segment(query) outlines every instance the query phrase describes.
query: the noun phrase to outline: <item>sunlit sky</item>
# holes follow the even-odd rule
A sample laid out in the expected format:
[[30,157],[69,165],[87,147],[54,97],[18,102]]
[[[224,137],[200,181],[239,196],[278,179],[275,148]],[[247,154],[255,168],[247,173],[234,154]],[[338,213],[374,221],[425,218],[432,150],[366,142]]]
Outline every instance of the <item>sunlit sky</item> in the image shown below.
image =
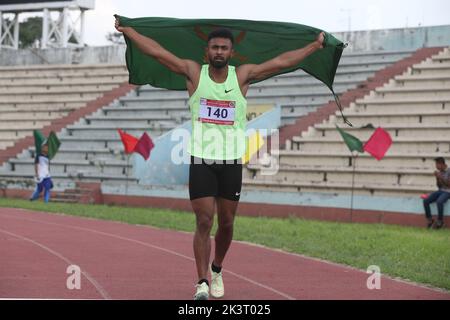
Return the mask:
[[86,12],[86,44],[91,45],[104,45],[109,44],[104,35],[115,30],[113,26],[114,21],[113,14],[118,14],[129,17],[152,17],[199,18],[217,18],[240,19],[293,22],[316,27],[330,32],[395,28],[440,25],[450,25],[450,0],[341,0],[337,1],[325,0],[225,0],[221,1],[215,0],[160,0],[95,0],[96,9]]

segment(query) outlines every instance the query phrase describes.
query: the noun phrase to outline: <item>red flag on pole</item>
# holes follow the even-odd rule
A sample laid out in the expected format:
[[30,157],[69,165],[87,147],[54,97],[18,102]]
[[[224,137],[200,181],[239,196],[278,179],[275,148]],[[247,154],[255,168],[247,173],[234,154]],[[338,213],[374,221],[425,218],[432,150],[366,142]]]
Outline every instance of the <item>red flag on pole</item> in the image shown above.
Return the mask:
[[136,146],[138,142],[138,139],[135,137],[124,132],[120,129],[118,129],[118,131],[119,133],[125,149],[125,153],[129,153],[127,154],[133,153]]
[[146,132],[144,132],[144,133],[139,140],[135,147],[134,152],[141,154],[144,158],[146,160],[149,158],[151,150],[155,147],[154,146],[153,142]]
[[382,160],[392,144],[392,139],[388,132],[382,129],[383,128],[378,128],[364,146],[364,150],[370,154],[378,160]]

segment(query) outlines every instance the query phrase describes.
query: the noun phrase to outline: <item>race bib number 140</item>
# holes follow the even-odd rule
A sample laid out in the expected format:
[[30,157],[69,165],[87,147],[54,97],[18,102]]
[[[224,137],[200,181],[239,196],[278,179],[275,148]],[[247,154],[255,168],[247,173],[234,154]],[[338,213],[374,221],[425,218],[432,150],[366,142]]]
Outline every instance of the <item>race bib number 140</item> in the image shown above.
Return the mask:
[[200,99],[199,121],[206,123],[210,123],[220,125],[233,125],[235,120],[235,101],[221,101],[204,99]]

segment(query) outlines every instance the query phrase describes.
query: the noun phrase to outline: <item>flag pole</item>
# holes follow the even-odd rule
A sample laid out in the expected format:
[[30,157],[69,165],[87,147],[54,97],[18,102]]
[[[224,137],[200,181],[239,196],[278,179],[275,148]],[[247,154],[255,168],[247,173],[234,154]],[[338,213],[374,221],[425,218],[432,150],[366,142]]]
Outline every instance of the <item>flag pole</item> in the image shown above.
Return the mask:
[[125,195],[127,198],[128,194],[128,189],[129,167],[130,154],[127,153],[127,157],[126,172],[126,191]]
[[356,162],[358,155],[358,153],[356,153],[356,156],[352,151],[353,166],[352,179],[351,193],[351,197],[350,216],[350,222],[353,222],[353,214],[354,198],[354,194],[355,176],[356,166]]

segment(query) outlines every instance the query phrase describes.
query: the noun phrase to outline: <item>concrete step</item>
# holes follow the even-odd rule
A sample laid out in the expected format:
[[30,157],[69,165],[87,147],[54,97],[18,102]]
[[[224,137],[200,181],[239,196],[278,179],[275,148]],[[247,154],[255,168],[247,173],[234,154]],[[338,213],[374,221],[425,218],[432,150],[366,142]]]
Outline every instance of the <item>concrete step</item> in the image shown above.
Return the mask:
[[[446,155],[450,154],[450,140],[442,135],[438,136],[432,137],[423,137],[417,136],[400,138],[398,137],[393,137],[394,142],[387,154],[394,153],[408,154],[427,153],[440,153]],[[322,153],[329,152],[347,152],[348,149],[341,137],[336,137],[332,138],[324,138],[320,137],[310,138],[294,137],[289,141],[292,146],[287,146],[287,150],[297,150],[309,152],[318,152]]]
[[115,79],[111,79],[108,77],[86,78],[85,77],[75,78],[59,78],[31,79],[19,82],[13,81],[15,79],[0,79],[0,87],[7,89],[17,89],[24,88],[24,90],[29,89],[30,91],[38,89],[45,89],[49,88],[62,90],[71,88],[76,87],[94,87],[98,88],[102,86],[107,87],[116,86],[128,80],[128,76],[124,76],[121,78]]
[[406,185],[432,185],[435,180],[432,168],[424,169],[398,168],[377,168],[358,166],[354,169],[351,167],[327,166],[320,164],[312,166],[303,166],[281,165],[278,169],[278,174],[271,176],[262,174],[261,170],[264,167],[257,165],[248,165],[246,168],[249,173],[252,173],[252,178],[267,181],[285,181],[334,182],[351,182],[354,172],[356,182],[364,182]]
[[443,105],[450,104],[450,96],[445,97],[441,97],[433,98],[428,97],[424,98],[414,98],[392,99],[387,99],[379,98],[367,97],[363,99],[357,99],[355,104],[362,105],[386,105],[390,106],[391,105],[420,104],[437,103]]
[[[325,94],[329,94],[329,89],[320,82],[311,85],[285,84],[272,84],[262,85],[263,81],[258,86],[257,84],[250,86],[246,97],[258,96],[262,94],[267,95],[306,95]],[[182,91],[176,91],[160,90],[149,87],[141,87],[136,96],[144,98],[152,98],[157,99],[168,95],[182,99],[186,97],[186,92]],[[356,87],[358,82],[351,81],[343,84],[335,83],[334,88],[336,92],[343,92]]]
[[49,112],[72,111],[78,109],[86,105],[85,101],[64,102],[58,101],[51,101],[41,102],[31,101],[24,103],[3,103],[0,99],[0,115],[5,113],[28,112]]
[[104,117],[109,118],[118,117],[132,117],[139,116],[148,119],[152,119],[166,116],[167,117],[175,119],[181,118],[190,119],[190,109],[184,106],[181,107],[175,106],[172,107],[162,108],[136,107],[117,107],[106,110],[102,109],[101,111]]
[[[316,84],[318,80],[305,73],[301,74],[293,74],[289,73],[287,74],[278,76],[267,79],[259,83],[253,84],[253,86],[264,85],[281,84],[304,85]],[[364,82],[368,78],[374,75],[374,73],[378,71],[379,67],[373,68],[364,68],[363,70],[359,69],[344,71],[337,72],[335,78],[336,82],[340,81],[355,82]]]
[[[373,124],[375,127],[387,124],[401,123],[413,125],[424,124],[450,124],[450,110],[446,112],[426,113],[421,113],[415,112],[407,114],[402,114],[398,113],[394,114],[352,113],[344,111],[345,115],[355,127],[363,126],[369,123]],[[330,118],[330,122],[342,122],[342,115],[338,114]]]
[[89,101],[94,100],[103,95],[104,91],[94,90],[90,90],[92,91],[74,93],[70,92],[62,93],[64,92],[53,93],[41,92],[29,94],[22,94],[0,95],[2,99],[2,103],[20,103],[33,101],[34,102],[39,102],[44,103],[47,101],[85,101]]
[[122,64],[116,64],[102,63],[104,64],[98,63],[100,64],[46,64],[38,65],[16,66],[0,66],[0,73],[5,72],[23,71],[30,73],[37,71],[37,72],[53,70],[59,71],[68,70],[73,71],[78,71],[82,70],[86,72],[94,70],[97,72],[100,70],[110,70],[117,69],[121,70],[126,71],[126,65]]
[[16,95],[31,96],[42,95],[69,94],[73,94],[77,93],[81,94],[94,93],[101,93],[106,92],[118,87],[119,84],[109,85],[104,85],[98,84],[96,85],[89,85],[67,86],[39,86],[17,87],[10,88],[4,87],[0,87],[0,96],[7,97],[11,95]]
[[105,82],[112,81],[120,83],[128,82],[129,77],[128,73],[119,72],[103,72],[99,74],[95,74],[86,72],[81,74],[66,73],[50,74],[22,75],[17,75],[13,77],[7,74],[0,74],[0,85],[18,85],[22,84],[27,85],[34,85],[42,83],[65,83],[85,81],[89,82],[100,83]]
[[0,108],[13,106],[13,107],[26,109],[27,108],[36,108],[36,105],[47,107],[51,105],[57,105],[68,106],[72,103],[78,105],[76,106],[85,105],[89,101],[94,100],[101,95],[94,94],[94,96],[86,95],[82,97],[78,96],[70,97],[63,97],[65,96],[57,97],[55,96],[49,97],[24,98],[20,96],[14,98],[10,97],[9,98],[0,100]]
[[165,115],[156,115],[153,117],[147,117],[142,115],[130,113],[130,115],[120,117],[108,116],[89,116],[84,119],[86,124],[92,126],[101,127],[110,126],[114,126],[118,127],[125,126],[129,127],[132,125],[142,127],[149,127],[163,125],[171,126],[175,126],[178,122],[173,118],[169,116]]
[[[73,185],[75,181],[80,182],[99,182],[108,181],[114,183],[126,183],[126,181],[133,182],[137,182],[137,180],[130,175],[130,177],[122,176],[116,176],[108,174],[102,174],[97,172],[81,171],[66,174],[62,174],[52,173],[52,179],[54,184],[58,184],[62,186],[64,191],[69,186]],[[35,185],[34,178],[34,172],[29,172],[21,173],[5,171],[0,171],[0,182],[4,181],[8,185],[14,184],[14,182],[21,183],[23,187],[27,186],[30,188],[34,189]]]
[[[319,183],[299,182],[273,182],[245,179],[243,181],[243,190],[258,190],[269,191],[275,189],[279,192],[316,193],[343,194],[350,194],[352,189],[352,183],[339,183],[323,182]],[[425,193],[431,192],[436,189],[434,185],[427,185],[405,186],[383,184],[385,185],[366,183],[355,183],[354,188],[356,195],[379,196],[402,196],[417,197]]]
[[420,99],[431,98],[443,98],[445,99],[450,98],[450,87],[431,87],[427,88],[421,87],[423,88],[380,88],[375,91],[375,97],[378,99],[405,99],[403,98],[411,99],[416,98]]
[[[342,149],[341,152],[332,152],[328,150],[321,152],[313,150],[308,152],[304,151],[284,150],[279,150],[279,164],[289,166],[314,166],[319,164],[325,166],[337,166],[351,168],[354,160],[348,149],[346,150]],[[356,162],[356,167],[385,168],[404,168],[424,170],[432,170],[435,164],[434,159],[445,155],[441,153],[418,153],[405,154],[388,152],[383,161],[376,161],[373,157],[366,153],[358,155]]]
[[[66,128],[68,137],[89,138],[93,137],[97,139],[111,139],[115,137],[119,137],[117,129],[121,129],[132,135],[140,137],[145,131],[151,138],[156,137],[177,127],[177,125],[166,125],[156,122],[155,121],[154,125],[144,126],[134,126],[130,125],[116,126],[117,125],[107,126],[108,125],[103,126],[77,125],[69,126]],[[59,140],[63,141],[62,138]]]
[[32,127],[41,128],[47,125],[49,125],[54,118],[48,116],[46,120],[31,120],[27,119],[23,120],[17,119],[0,119],[0,128],[5,129],[11,129],[11,130],[23,128],[28,128]]

